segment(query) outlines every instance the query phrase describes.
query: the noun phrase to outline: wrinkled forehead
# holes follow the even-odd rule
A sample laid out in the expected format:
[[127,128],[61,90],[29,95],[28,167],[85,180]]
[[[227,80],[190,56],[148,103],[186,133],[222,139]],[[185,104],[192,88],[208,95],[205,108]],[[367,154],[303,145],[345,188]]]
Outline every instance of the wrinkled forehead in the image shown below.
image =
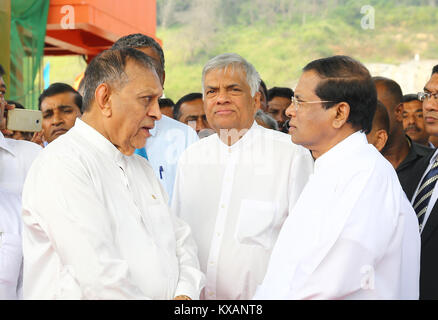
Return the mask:
[[60,93],[50,96],[44,98],[41,103],[41,111],[45,111],[56,108],[60,106],[68,106],[80,108],[76,105],[75,100],[75,94],[72,92],[62,92],[64,93]]

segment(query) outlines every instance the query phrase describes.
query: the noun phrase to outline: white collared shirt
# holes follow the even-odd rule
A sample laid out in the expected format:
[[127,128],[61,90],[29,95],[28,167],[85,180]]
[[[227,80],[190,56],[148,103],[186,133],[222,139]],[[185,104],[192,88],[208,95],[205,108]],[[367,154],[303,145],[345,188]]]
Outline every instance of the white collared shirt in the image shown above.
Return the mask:
[[[425,215],[423,219],[422,225],[422,229],[420,230],[420,234],[422,233],[432,210],[438,198],[438,183],[436,183],[433,190],[428,206],[424,215]],[[429,162],[429,164],[427,168],[424,172],[416,189],[411,201],[412,206],[413,204],[417,194],[423,180],[426,174],[428,173],[438,156],[438,149],[437,149],[431,158]]]
[[[191,144],[199,140],[195,130],[183,123],[163,115],[161,119],[155,122],[155,126],[150,132],[151,136],[147,139],[145,148],[147,154],[147,158],[160,182],[169,196],[169,200],[171,200],[173,191],[178,161],[183,151]],[[142,155],[143,150],[139,149],[135,153]]]
[[365,134],[356,132],[336,145],[316,160],[314,171],[295,206],[283,225],[274,248],[263,283],[258,289],[254,299],[419,299],[420,241],[417,218],[401,187],[395,171],[388,161],[371,145],[367,143]]
[[22,253],[21,230],[22,226],[21,217],[21,194],[25,178],[28,170],[31,164],[42,148],[36,144],[26,141],[22,141],[5,138],[0,131],[0,299],[17,299],[21,298],[21,293],[22,283],[21,279],[22,267]]
[[202,299],[250,299],[263,278],[271,251],[281,226],[288,214],[290,206],[294,204],[305,184],[313,166],[313,160],[308,150],[293,144],[289,135],[261,127],[255,121],[250,130],[237,142],[230,147],[224,144],[216,133],[190,146],[182,155],[178,167],[172,204],[172,211],[189,223],[198,246],[201,270],[206,273],[206,285]]
[[167,205],[167,197],[149,164],[140,155],[125,156],[108,140],[94,129],[78,118],[71,130],[48,145],[35,161],[27,177],[23,192],[24,299],[171,299],[182,294],[198,299],[205,278],[200,271],[196,253],[196,247],[187,224],[171,215]]

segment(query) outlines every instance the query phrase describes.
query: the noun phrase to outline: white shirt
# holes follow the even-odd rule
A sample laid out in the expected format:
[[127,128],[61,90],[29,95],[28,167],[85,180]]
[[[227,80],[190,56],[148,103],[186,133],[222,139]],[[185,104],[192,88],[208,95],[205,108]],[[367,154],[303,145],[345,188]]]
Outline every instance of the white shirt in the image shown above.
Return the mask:
[[145,148],[136,150],[137,154],[144,156],[144,150],[146,148],[147,158],[160,182],[163,186],[169,196],[169,200],[172,199],[172,194],[174,186],[177,164],[182,152],[191,144],[199,140],[195,130],[183,123],[163,115],[161,119],[155,122],[155,126],[150,132],[151,136],[147,139]]
[[115,148],[113,144],[94,129],[78,118],[71,130],[48,145],[32,165],[24,186],[23,199],[24,299],[172,299],[178,295],[185,294],[196,300],[203,285],[204,277],[200,271],[196,253],[196,245],[191,237],[188,225],[170,214],[165,193],[146,160],[137,155],[125,156]]
[[[432,210],[438,198],[438,183],[436,183],[433,190],[428,206],[424,215],[425,215],[423,219],[422,225],[422,229],[420,231],[420,235],[424,229],[424,228]],[[426,174],[428,173],[432,166],[438,156],[438,148],[434,153],[429,162],[429,164],[427,168],[424,172],[416,189],[411,201],[412,206],[413,204],[417,194],[423,180]]]
[[21,217],[21,194],[24,181],[30,165],[42,148],[36,144],[26,141],[22,141],[4,138],[3,134],[0,131],[0,299],[20,299],[22,295],[22,281],[21,277],[22,271],[22,251],[21,230],[22,226]]
[[201,270],[206,273],[206,286],[202,298],[209,299],[250,299],[263,278],[272,249],[282,224],[288,214],[290,206],[294,204],[303,188],[312,169],[313,161],[309,151],[292,143],[290,136],[273,130],[263,128],[255,122],[250,130],[237,142],[230,147],[224,144],[216,134],[203,139],[189,147],[182,155],[179,163],[172,204],[172,211],[189,223],[198,246]]
[[368,144],[364,133],[356,132],[336,145],[316,160],[314,171],[295,206],[283,225],[274,248],[266,275],[262,285],[258,289],[254,299],[419,299],[420,237],[418,231],[418,220],[401,187],[394,169],[373,146]]

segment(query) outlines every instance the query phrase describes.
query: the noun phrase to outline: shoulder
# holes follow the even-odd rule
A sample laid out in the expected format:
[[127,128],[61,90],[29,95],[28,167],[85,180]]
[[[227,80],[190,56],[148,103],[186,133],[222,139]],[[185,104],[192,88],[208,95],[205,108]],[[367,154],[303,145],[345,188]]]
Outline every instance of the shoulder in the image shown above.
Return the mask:
[[435,150],[429,147],[419,144],[415,142],[412,142],[412,147],[417,154],[422,157],[426,157],[433,154]]
[[157,133],[156,139],[163,135],[161,134],[177,131],[179,135],[184,135],[189,143],[190,144],[198,140],[199,140],[198,136],[195,130],[189,126],[181,122],[163,115],[161,119],[155,123],[156,127]]
[[23,140],[19,140],[11,139],[6,138],[8,144],[14,152],[16,152],[19,157],[23,157],[30,158],[34,159],[43,149],[42,147],[35,143]]

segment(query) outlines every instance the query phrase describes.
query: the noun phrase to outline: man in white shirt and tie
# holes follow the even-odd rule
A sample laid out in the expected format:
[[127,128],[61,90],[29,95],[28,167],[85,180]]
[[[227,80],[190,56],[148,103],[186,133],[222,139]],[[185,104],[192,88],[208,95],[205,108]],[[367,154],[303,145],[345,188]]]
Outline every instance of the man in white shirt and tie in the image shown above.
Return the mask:
[[282,227],[273,251],[263,283],[258,289],[254,299],[418,299],[420,243],[417,218],[401,187],[395,171],[389,162],[367,140],[365,135],[370,131],[377,101],[376,90],[368,70],[359,62],[347,56],[335,56],[313,61],[305,67],[297,85],[293,102],[287,110],[290,121],[290,130],[292,141],[309,149],[315,159],[314,172]]
[[0,300],[7,299],[20,299],[22,296],[22,247],[21,232],[22,228],[21,211],[21,195],[25,178],[28,171],[33,161],[42,148],[36,144],[27,141],[10,139],[4,137],[1,131],[6,125],[6,120],[4,116],[4,109],[9,107],[4,98],[6,91],[6,85],[3,78],[4,70],[0,64]]
[[[412,204],[419,220],[421,240],[421,261],[420,284],[420,299],[425,300],[433,299],[438,300],[438,258],[437,254],[438,250],[438,186],[437,182],[438,178],[438,151],[436,150],[430,156],[422,158],[412,170],[412,174],[409,180],[411,182],[406,193]],[[423,102],[423,115],[426,131],[432,136],[438,137],[438,64],[433,68],[431,77],[424,87],[424,92],[419,93],[418,98]]]
[[260,105],[260,76],[253,66],[237,54],[227,53],[218,56],[208,61],[203,70],[202,80],[205,112],[209,123],[216,133],[188,147],[181,157],[178,166],[172,203],[172,211],[189,223],[198,247],[201,270],[206,273],[206,286],[201,298],[208,299],[250,299],[263,278],[271,251],[281,226],[302,190],[312,169],[313,160],[308,150],[291,143],[289,135],[261,127],[255,121],[254,116]]
[[[143,147],[155,121],[161,117],[158,100],[162,93],[162,88],[151,59],[140,51],[129,48],[117,50],[107,50],[92,60],[85,71],[84,82],[83,117],[76,120],[74,127],[46,147],[34,163],[27,177],[23,192],[23,203],[24,299],[198,299],[205,278],[200,271],[194,242],[187,224],[170,214],[167,196],[147,161],[134,153],[135,149]],[[48,202],[47,195],[53,195]]]

